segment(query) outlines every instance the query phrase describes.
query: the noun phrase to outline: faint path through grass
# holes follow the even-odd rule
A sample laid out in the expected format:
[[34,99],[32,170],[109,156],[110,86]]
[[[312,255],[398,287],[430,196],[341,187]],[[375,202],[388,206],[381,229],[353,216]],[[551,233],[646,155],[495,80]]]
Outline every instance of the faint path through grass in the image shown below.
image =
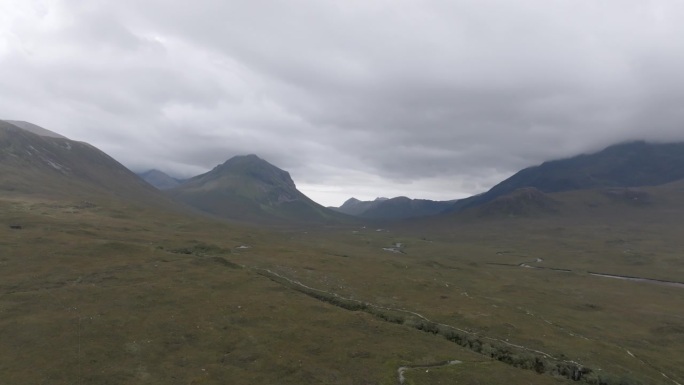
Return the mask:
[[397,371],[398,377],[398,381],[399,385],[403,385],[405,381],[404,373],[408,370],[413,369],[421,369],[436,368],[454,365],[463,363],[457,360],[453,360],[451,361],[445,361],[437,363],[432,364],[420,365],[413,365],[403,366],[399,367]]

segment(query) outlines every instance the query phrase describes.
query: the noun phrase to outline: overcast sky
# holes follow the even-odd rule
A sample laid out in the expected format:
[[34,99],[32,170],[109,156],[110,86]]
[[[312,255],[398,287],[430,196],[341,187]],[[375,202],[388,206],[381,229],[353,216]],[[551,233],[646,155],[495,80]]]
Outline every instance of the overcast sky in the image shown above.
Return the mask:
[[649,0],[209,0],[175,1],[161,0],[0,0],[0,119],[26,120],[76,140],[88,141],[135,171],[157,168],[179,178],[203,173],[235,155],[253,153],[290,172],[299,189],[323,205],[338,205],[351,196],[363,199],[404,195],[414,198],[453,199],[481,192],[520,169],[546,160],[597,150],[617,142],[638,139],[661,141],[684,140],[684,0]]

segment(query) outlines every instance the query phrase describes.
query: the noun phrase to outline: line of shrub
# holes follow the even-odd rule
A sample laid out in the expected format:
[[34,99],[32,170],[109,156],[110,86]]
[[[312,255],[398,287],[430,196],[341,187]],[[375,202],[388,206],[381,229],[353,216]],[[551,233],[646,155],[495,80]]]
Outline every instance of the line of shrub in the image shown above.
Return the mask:
[[424,332],[442,336],[448,340],[468,349],[517,368],[532,370],[538,373],[567,378],[574,381],[581,381],[590,385],[637,385],[641,383],[629,377],[619,377],[604,373],[598,373],[587,367],[581,366],[574,363],[551,358],[522,349],[516,348],[486,337],[461,331],[410,315],[405,315],[400,311],[391,310],[360,301],[342,297],[325,292],[305,287],[264,270],[257,270],[258,273],[270,279],[314,298],[351,311],[363,311],[388,322],[405,325]]

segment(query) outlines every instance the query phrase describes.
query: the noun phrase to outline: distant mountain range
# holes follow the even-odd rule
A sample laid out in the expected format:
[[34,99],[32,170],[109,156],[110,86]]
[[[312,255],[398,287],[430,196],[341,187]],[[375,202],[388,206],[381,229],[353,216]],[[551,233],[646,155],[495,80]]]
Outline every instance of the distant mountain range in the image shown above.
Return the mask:
[[343,203],[343,205],[339,207],[328,207],[331,209],[345,214],[358,216],[362,216],[364,212],[378,205],[384,201],[388,200],[389,198],[379,197],[372,201],[361,201],[353,197]]
[[391,220],[436,215],[446,210],[452,206],[455,201],[436,201],[421,199],[411,199],[403,196],[389,199],[387,198],[378,198],[372,201],[361,201],[354,198],[349,199],[341,207],[332,209],[349,215],[353,215],[369,219],[384,219]]
[[194,177],[167,191],[170,196],[191,206],[216,216],[239,221],[279,223],[323,223],[350,220],[346,216],[328,209],[316,203],[298,191],[288,172],[280,169],[255,155],[235,156],[205,174]]
[[172,177],[162,171],[155,169],[144,172],[136,174],[151,185],[160,190],[167,190],[175,187],[181,184],[184,180],[177,179]]
[[596,153],[579,155],[571,158],[549,161],[537,166],[524,169],[496,185],[484,193],[460,200],[446,201],[436,201],[413,199],[402,197],[363,202],[352,198],[335,210],[364,218],[385,219],[397,219],[417,217],[457,212],[489,204],[480,210],[490,215],[495,211],[508,212],[512,215],[527,212],[551,212],[553,207],[546,194],[567,191],[608,188],[624,188],[648,186],[655,186],[684,179],[684,143],[674,143],[658,144],[638,141],[614,145]]
[[89,144],[70,140],[61,135],[27,122],[0,120],[0,193],[68,197],[73,199],[93,197],[112,197],[139,202],[173,204],[170,198],[215,216],[243,222],[282,224],[315,224],[349,222],[352,215],[367,220],[396,220],[463,212],[485,217],[547,215],[561,211],[557,193],[590,190],[603,191],[604,198],[611,202],[628,202],[632,205],[648,203],[648,197],[635,187],[664,185],[684,179],[684,143],[659,143],[633,142],[615,145],[598,152],[548,162],[522,170],[483,193],[465,199],[449,201],[435,201],[403,197],[383,198],[367,201],[351,198],[338,208],[322,207],[298,191],[289,174],[255,155],[236,156],[206,173],[183,181],[173,178],[158,170],[150,170],[137,176],[115,160]]

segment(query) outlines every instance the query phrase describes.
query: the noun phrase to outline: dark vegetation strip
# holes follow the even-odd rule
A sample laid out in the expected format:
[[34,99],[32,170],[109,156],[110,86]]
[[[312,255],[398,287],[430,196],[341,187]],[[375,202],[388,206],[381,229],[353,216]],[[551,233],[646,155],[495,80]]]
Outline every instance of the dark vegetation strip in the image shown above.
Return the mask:
[[223,265],[223,266],[235,269],[240,269],[243,267],[242,266],[229,261],[226,259],[222,257],[218,256],[212,256],[214,257],[209,257],[209,260],[216,263]]
[[678,287],[684,287],[684,282],[672,281],[651,278],[639,277],[635,276],[619,275],[606,273],[602,273],[589,271],[587,273],[591,275],[612,278],[622,279],[636,281],[645,282],[649,282],[668,285]]
[[[517,368],[532,370],[540,374],[558,376],[592,385],[637,385],[642,383],[630,378],[616,376],[605,373],[598,373],[574,361],[560,359],[543,352],[531,349],[494,338],[480,335],[449,325],[434,322],[420,314],[409,310],[385,307],[362,301],[343,297],[333,293],[311,287],[266,269],[253,267],[253,271],[273,281],[316,299],[350,311],[363,311],[387,322],[407,326],[428,333],[439,335],[450,341],[475,352]],[[226,267],[242,269],[246,267],[217,256],[210,256],[217,251],[227,251],[211,245],[199,244],[190,247],[166,251],[178,254],[184,254],[207,258]],[[402,368],[420,367],[420,365],[407,365]],[[489,263],[495,265],[512,266],[507,264]],[[445,366],[441,363],[435,366]]]
[[[198,257],[205,258],[209,261],[220,264],[226,267],[236,269],[242,269],[243,266],[232,262],[221,256],[211,255],[218,253],[225,253],[227,251],[216,246],[200,243],[200,244],[189,247],[167,250],[168,252],[176,254],[191,255]],[[164,249],[163,247],[159,247],[160,249]]]
[[402,309],[394,309],[344,297],[318,289],[312,288],[301,283],[282,276],[269,270],[254,268],[257,273],[275,282],[286,286],[314,298],[350,311],[363,311],[387,322],[408,326],[424,332],[439,335],[450,341],[468,349],[517,368],[532,370],[538,373],[564,377],[571,380],[593,385],[633,385],[641,383],[633,379],[625,377],[619,377],[605,373],[598,373],[587,367],[572,361],[559,359],[543,352],[508,343],[504,341],[470,332],[452,326],[434,322],[417,313]]

